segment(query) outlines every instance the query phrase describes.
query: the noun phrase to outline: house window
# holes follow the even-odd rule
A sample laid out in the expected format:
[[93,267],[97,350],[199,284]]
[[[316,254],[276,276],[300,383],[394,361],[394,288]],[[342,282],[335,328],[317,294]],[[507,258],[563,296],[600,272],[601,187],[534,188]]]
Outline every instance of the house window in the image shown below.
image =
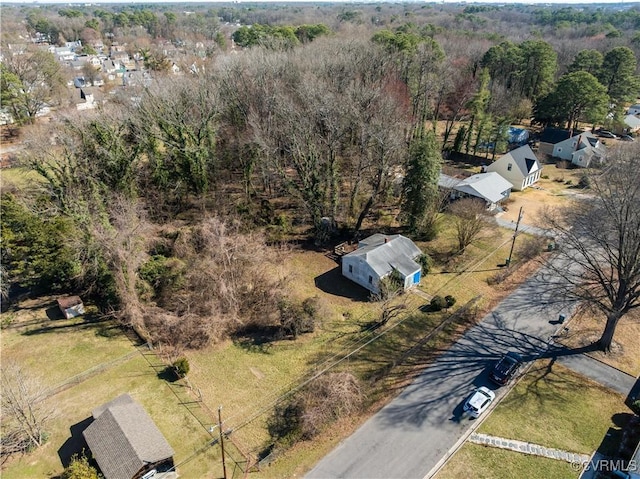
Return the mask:
[[348,265],[350,266],[348,267],[349,273],[353,273],[353,267],[352,265]]
[[369,284],[372,284],[373,282],[373,277],[370,275],[368,279]]
[[508,163],[507,170],[510,171],[512,170],[512,163]]

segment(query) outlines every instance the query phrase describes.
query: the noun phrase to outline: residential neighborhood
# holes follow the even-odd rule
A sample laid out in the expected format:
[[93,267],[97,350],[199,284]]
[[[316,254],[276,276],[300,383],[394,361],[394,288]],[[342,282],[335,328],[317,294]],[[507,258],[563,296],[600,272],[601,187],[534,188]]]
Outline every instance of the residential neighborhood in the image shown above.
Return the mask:
[[640,479],[640,45],[638,4],[322,3],[61,4],[38,3],[3,4],[0,19],[0,403],[0,475],[9,479],[319,478]]

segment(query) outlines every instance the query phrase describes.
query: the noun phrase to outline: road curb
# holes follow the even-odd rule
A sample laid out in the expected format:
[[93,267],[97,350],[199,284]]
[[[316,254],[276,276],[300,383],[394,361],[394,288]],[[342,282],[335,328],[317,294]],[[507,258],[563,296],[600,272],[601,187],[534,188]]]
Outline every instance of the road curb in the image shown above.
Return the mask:
[[514,381],[510,382],[504,393],[492,403],[482,417],[476,421],[472,427],[467,430],[461,437],[423,478],[424,479],[430,479],[436,475],[446,464],[449,460],[468,439],[482,424],[490,415],[490,414],[498,405],[527,374],[537,360],[537,358],[528,362]]

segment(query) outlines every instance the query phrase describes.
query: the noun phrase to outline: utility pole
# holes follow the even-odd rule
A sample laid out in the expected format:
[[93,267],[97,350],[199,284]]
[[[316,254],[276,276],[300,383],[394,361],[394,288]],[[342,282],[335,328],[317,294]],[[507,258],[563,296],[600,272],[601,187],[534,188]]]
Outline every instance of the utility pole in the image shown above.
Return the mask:
[[222,427],[222,423],[221,414],[222,406],[220,405],[218,409],[218,422],[220,438],[221,449],[222,457],[223,475],[224,479],[227,479],[226,465],[225,461],[224,440],[224,436]]
[[518,232],[519,225],[521,220],[523,216],[523,207],[520,207],[520,208],[516,225],[515,230],[513,236],[512,244],[510,250],[509,256],[506,262],[506,266],[509,267],[511,263],[512,256],[514,248],[515,242]]

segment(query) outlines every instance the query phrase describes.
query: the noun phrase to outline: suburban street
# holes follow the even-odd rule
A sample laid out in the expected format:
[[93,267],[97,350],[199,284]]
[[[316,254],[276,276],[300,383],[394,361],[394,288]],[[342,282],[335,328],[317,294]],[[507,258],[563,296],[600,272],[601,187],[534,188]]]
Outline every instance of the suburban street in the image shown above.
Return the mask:
[[[547,291],[544,267],[537,274],[506,298],[478,324],[465,333],[463,337],[418,376],[412,384],[315,466],[306,477],[310,479],[329,478],[425,478],[472,425],[474,421],[462,416],[462,403],[476,387],[484,385],[496,390],[496,386],[489,382],[488,373],[495,362],[507,350],[519,351],[525,360],[533,360],[547,350],[550,338],[561,326],[556,322],[560,313],[570,316],[572,304],[549,300],[560,295]],[[505,393],[497,389],[497,400]]]

